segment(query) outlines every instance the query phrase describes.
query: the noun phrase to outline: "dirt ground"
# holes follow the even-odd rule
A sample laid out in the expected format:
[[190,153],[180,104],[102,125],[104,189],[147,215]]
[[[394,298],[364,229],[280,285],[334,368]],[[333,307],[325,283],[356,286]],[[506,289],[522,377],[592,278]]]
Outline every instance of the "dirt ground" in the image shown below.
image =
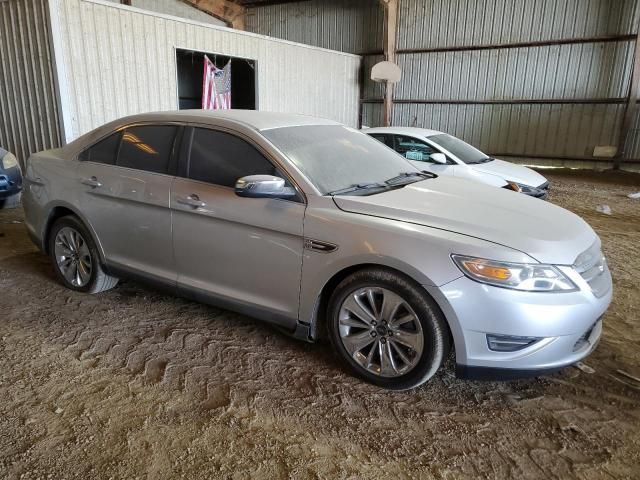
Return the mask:
[[[326,344],[309,345],[293,340],[250,318],[162,294],[131,281],[122,282],[115,290],[95,296],[72,293],[55,282],[48,260],[27,239],[20,209],[0,213],[0,478],[234,478],[564,478],[640,478],[640,200],[627,199],[626,194],[640,190],[640,175],[567,172],[548,174],[553,184],[551,200],[583,216],[600,234],[614,277],[616,295],[605,318],[603,340],[582,369],[571,367],[551,377],[513,382],[471,382],[454,379],[452,361],[431,382],[417,390],[399,393],[386,392],[355,379],[344,371]],[[595,212],[600,203],[611,206],[612,216]]]

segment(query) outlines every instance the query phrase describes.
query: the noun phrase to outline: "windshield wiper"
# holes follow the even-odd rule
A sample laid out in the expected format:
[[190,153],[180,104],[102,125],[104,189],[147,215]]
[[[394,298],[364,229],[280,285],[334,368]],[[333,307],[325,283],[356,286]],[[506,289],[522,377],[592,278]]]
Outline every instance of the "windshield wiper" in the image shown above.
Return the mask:
[[387,185],[391,186],[403,184],[408,180],[413,181],[416,177],[429,178],[434,178],[438,176],[433,173],[426,171],[421,171],[419,172],[405,172],[398,175],[389,179],[384,182]]
[[345,188],[329,192],[328,195],[341,195],[358,191],[374,189],[385,189],[390,187],[385,183],[363,183],[361,184],[355,184]]
[[355,184],[345,188],[329,192],[328,195],[342,195],[359,191],[382,189],[383,190],[387,190],[394,187],[397,187],[420,180],[416,177],[425,178],[434,178],[438,175],[427,171],[415,172],[405,172],[382,182],[363,183]]

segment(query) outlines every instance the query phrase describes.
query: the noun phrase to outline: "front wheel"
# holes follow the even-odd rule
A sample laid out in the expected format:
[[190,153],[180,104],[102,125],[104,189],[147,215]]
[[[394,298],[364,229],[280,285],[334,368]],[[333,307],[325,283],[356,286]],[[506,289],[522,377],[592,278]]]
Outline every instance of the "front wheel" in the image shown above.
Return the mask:
[[89,232],[80,220],[73,216],[66,216],[57,220],[52,227],[49,238],[49,249],[55,273],[58,278],[67,288],[86,293],[98,293],[114,287],[119,282],[117,278],[106,274],[102,267],[97,249]]
[[430,379],[442,364],[448,352],[449,334],[444,317],[435,302],[417,285],[398,274],[384,269],[372,268],[354,273],[341,282],[331,296],[329,303],[329,331],[333,346],[355,373],[371,383],[388,389],[401,390],[416,387]]

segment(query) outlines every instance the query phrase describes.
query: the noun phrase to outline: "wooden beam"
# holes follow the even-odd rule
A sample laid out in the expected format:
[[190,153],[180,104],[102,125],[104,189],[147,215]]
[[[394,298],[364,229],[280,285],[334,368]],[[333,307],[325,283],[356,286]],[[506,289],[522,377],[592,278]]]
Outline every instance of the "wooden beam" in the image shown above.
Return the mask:
[[[390,62],[396,63],[396,47],[398,16],[398,0],[381,0],[384,7],[385,26],[384,31],[384,49],[385,59]],[[387,81],[385,86],[384,109],[384,126],[391,126],[393,110],[393,84]]]
[[244,30],[245,26],[245,22],[246,8],[229,0],[181,0],[184,2],[198,9],[223,21],[233,28],[241,30]]

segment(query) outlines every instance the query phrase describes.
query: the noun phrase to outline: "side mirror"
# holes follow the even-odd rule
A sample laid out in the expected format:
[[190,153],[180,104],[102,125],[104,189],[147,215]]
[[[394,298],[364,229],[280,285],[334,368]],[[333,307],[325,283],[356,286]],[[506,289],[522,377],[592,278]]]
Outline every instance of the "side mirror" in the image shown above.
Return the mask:
[[267,175],[252,175],[243,177],[237,180],[235,186],[235,194],[241,197],[252,198],[291,198],[296,196],[296,191],[291,187],[287,187],[283,178]]
[[447,159],[445,154],[441,153],[433,153],[428,157],[434,162],[440,164],[445,164],[447,163]]

